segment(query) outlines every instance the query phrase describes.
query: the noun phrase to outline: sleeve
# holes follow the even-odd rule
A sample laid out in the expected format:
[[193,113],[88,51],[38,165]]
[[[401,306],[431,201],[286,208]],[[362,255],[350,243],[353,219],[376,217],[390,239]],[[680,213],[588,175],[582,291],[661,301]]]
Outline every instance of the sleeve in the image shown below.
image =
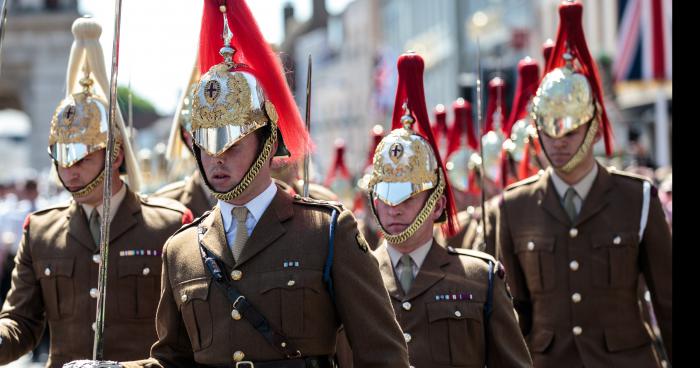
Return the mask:
[[168,263],[168,241],[163,249],[163,268],[161,282],[161,295],[156,314],[156,328],[158,340],[151,348],[151,358],[138,361],[126,362],[120,363],[126,368],[144,367],[149,368],[181,367],[183,368],[197,366],[193,354],[188,335],[176,303],[173,297],[173,291],[169,280]]
[[648,222],[640,246],[640,267],[650,292],[655,313],[667,354],[670,360],[672,355],[672,258],[671,235],[658,197],[652,196],[650,204]]
[[486,331],[488,348],[487,366],[496,368],[501,367],[505,368],[516,367],[531,367],[532,363],[530,355],[518,324],[512,301],[507,292],[504,280],[496,275],[494,275],[493,308],[488,325],[488,331]]
[[26,221],[22,239],[15,260],[15,266],[11,278],[11,287],[0,313],[0,364],[6,364],[15,360],[35,348],[41,338],[45,325],[44,306],[40,283],[35,274],[32,259],[29,234],[29,225]]
[[409,367],[407,346],[399,325],[396,320],[389,296],[383,283],[376,258],[369,251],[359,231],[354,217],[350,211],[344,209],[338,219],[335,235],[335,252],[333,261],[332,274],[336,299],[335,304],[350,346],[355,366],[368,368],[379,367]]
[[509,226],[507,216],[506,204],[503,202],[500,207],[497,218],[496,235],[496,246],[499,247],[499,254],[506,271],[506,276],[505,280],[513,297],[513,304],[518,315],[518,319],[522,333],[525,337],[529,334],[532,323],[532,306],[529,293],[522,268],[516,255],[514,249],[514,245]]

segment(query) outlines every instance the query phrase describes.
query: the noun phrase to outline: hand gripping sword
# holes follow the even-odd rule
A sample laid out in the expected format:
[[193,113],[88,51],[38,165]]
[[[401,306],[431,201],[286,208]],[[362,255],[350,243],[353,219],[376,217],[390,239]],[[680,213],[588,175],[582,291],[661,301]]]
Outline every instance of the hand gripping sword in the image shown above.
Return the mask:
[[[306,110],[305,119],[307,134],[311,137],[310,125],[311,105],[311,88],[312,66],[312,62],[311,53],[308,56],[307,81],[306,79]],[[308,198],[309,192],[309,170],[310,152],[307,152],[304,158],[303,169],[303,196]]]

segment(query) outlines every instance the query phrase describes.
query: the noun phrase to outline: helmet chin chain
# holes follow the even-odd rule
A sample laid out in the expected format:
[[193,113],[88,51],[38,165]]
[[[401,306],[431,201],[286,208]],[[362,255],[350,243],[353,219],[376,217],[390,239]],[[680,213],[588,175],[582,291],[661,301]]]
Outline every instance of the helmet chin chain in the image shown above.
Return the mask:
[[[573,171],[585,158],[585,157],[594,144],[596,135],[598,131],[598,126],[597,121],[593,120],[588,124],[590,125],[585,137],[582,143],[579,147],[576,152],[569,161],[560,167],[553,167],[558,170],[562,172],[567,174]],[[544,145],[542,145],[542,149],[550,162],[551,163],[552,161],[549,156]]]
[[386,231],[378,217],[374,205],[373,200],[370,201],[372,213],[379,226],[380,231],[385,239],[392,245],[400,246],[415,234],[415,233],[425,222],[434,209],[437,202],[444,192],[445,186],[445,180],[442,170],[439,170],[439,184],[433,191],[426,202],[426,203],[413,221],[408,227],[398,234],[391,234]]
[[[103,183],[105,175],[105,171],[103,167],[98,175],[86,185],[78,190],[72,191],[67,187],[60,176],[60,174],[58,177],[65,189],[70,192],[73,197],[77,198],[81,198],[86,196]],[[119,140],[115,144],[115,148],[112,155],[112,160],[114,161],[118,155],[120,149],[121,149]],[[55,165],[59,165],[55,161],[54,162]]]
[[276,141],[278,136],[277,124],[273,121],[270,122],[270,134],[265,141],[262,151],[258,156],[255,162],[250,167],[241,181],[230,190],[226,192],[218,192],[212,187],[207,178],[201,162],[201,151],[196,157],[202,176],[207,187],[215,198],[224,201],[229,201],[241,195],[249,186],[258,174],[260,170],[270,156],[273,147]]

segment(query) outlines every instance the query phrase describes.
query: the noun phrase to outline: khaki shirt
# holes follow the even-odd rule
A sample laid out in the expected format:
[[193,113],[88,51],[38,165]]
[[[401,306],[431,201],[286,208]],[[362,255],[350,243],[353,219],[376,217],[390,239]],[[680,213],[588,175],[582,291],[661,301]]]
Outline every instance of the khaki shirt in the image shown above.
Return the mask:
[[[12,285],[0,314],[0,364],[7,364],[33,349],[39,343],[46,321],[50,330],[51,344],[47,367],[60,367],[68,361],[91,358],[93,347],[99,259],[99,249],[91,236],[85,214],[76,202],[38,211],[28,216],[12,276]],[[146,354],[156,338],[154,319],[160,289],[161,261],[161,250],[167,238],[182,226],[183,218],[191,220],[190,212],[176,201],[160,198],[144,198],[128,190],[111,223],[104,342],[104,358],[108,360],[124,360],[135,359]]]
[[523,331],[536,367],[658,367],[652,348],[650,333],[643,323],[638,303],[638,282],[640,273],[648,284],[667,352],[671,356],[672,338],[671,236],[658,199],[652,189],[647,224],[641,240],[639,235],[643,198],[643,178],[599,166],[598,174],[575,221],[569,219],[547,172],[512,185],[505,191],[498,218],[497,241]]

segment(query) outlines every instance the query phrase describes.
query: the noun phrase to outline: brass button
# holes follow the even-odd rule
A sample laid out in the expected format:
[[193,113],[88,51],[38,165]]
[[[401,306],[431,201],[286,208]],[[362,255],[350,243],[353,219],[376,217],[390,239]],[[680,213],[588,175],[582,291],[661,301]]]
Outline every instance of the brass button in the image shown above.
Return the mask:
[[570,228],[569,234],[571,238],[573,238],[577,237],[578,234],[578,230],[576,228],[572,228],[571,230]]
[[535,247],[535,243],[533,241],[529,241],[527,244],[527,246],[528,250],[533,251]]
[[615,236],[614,240],[613,238],[613,242],[616,246],[617,245],[621,244],[622,239],[621,238],[619,235],[617,236]]
[[181,296],[181,300],[183,303],[187,301],[188,297],[187,294],[182,294]]
[[579,293],[576,293],[572,294],[571,298],[574,303],[579,303],[581,300],[581,294]]
[[577,336],[582,334],[582,328],[580,326],[576,326],[572,328],[573,334]]
[[295,285],[295,281],[293,280],[289,280],[287,284],[290,288],[291,287]]
[[97,298],[99,293],[97,288],[91,288],[89,292],[90,296],[93,298]]
[[46,267],[44,271],[44,275],[46,276],[50,276],[51,274],[51,269],[48,267]]
[[576,260],[572,260],[569,265],[570,269],[573,271],[577,271],[579,268],[579,264]]
[[235,362],[239,362],[243,360],[245,356],[245,354],[241,351],[235,351],[233,355],[233,359]]
[[99,264],[101,262],[101,258],[100,254],[94,254],[92,257],[92,261],[97,264]]
[[239,270],[233,270],[230,275],[231,279],[235,281],[237,281],[241,279],[242,277],[242,272]]
[[412,336],[408,333],[404,333],[404,336],[405,340],[407,343],[411,341],[412,340]]
[[234,308],[231,313],[231,317],[235,320],[240,320],[242,316],[238,310]]
[[410,302],[407,301],[402,304],[403,309],[407,311],[409,311],[410,310],[412,306]]
[[462,315],[460,311],[458,310],[454,312],[454,315],[457,317],[461,317]]
[[150,268],[148,267],[144,267],[142,271],[142,273],[145,277],[146,276],[150,274]]

